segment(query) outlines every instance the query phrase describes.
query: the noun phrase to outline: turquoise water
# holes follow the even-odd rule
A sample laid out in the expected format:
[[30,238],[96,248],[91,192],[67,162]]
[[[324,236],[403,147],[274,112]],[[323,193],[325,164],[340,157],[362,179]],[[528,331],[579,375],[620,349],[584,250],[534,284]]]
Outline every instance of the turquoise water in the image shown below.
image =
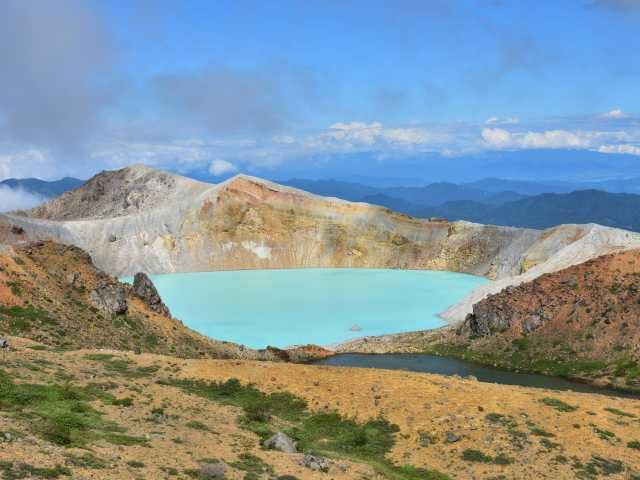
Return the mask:
[[[434,328],[444,324],[436,315],[454,304],[474,288],[488,282],[484,278],[452,272],[431,271],[365,269],[301,269],[297,270],[254,270],[156,275],[151,277],[163,299],[175,317],[191,328],[212,338],[240,343],[253,348],[263,348],[269,345],[279,347],[310,343],[327,345],[359,337]],[[350,331],[353,325],[360,326],[360,331]]]

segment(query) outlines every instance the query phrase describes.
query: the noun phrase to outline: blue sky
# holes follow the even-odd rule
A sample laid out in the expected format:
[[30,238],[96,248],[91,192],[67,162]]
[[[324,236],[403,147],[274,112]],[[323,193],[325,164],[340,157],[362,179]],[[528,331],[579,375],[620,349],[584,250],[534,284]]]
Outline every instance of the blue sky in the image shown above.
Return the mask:
[[[304,175],[306,165],[315,176],[375,174],[391,175],[402,166],[402,176],[428,177],[429,158],[455,159],[505,151],[511,162],[521,150],[565,151],[572,163],[581,151],[597,152],[611,160],[606,175],[624,174],[630,156],[640,161],[640,51],[640,0],[484,1],[293,1],[263,2],[238,1],[8,0],[0,3],[0,46],[0,61],[4,66],[0,86],[0,177],[33,175],[51,179],[63,175],[87,176],[101,170],[139,162],[217,179],[242,171],[281,179],[289,174]],[[336,168],[345,158],[358,158],[351,172]],[[481,162],[471,174],[482,177]]]

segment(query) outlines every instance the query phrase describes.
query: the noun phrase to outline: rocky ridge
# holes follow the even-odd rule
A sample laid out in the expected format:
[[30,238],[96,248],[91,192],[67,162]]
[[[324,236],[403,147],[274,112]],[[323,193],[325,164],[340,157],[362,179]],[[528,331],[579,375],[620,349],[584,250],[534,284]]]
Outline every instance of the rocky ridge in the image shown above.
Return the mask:
[[135,166],[113,172],[103,172],[80,188],[23,215],[5,215],[0,217],[35,238],[47,238],[78,246],[89,252],[98,267],[115,276],[132,275],[139,271],[159,273],[261,268],[341,267],[433,269],[455,271],[485,276],[495,281],[477,290],[442,316],[453,323],[461,322],[477,301],[502,289],[607,253],[640,247],[640,234],[594,225],[564,225],[543,231],[455,222],[415,219],[380,207],[319,196],[252,177],[240,175],[218,185],[203,183],[140,166]]

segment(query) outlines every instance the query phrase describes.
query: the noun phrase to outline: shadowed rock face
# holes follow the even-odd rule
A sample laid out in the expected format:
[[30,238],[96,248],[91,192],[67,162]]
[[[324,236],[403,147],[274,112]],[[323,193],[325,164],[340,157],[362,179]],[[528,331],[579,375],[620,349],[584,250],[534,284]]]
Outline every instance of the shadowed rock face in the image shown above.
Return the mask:
[[165,317],[172,317],[169,309],[163,302],[155,286],[149,277],[144,272],[139,272],[134,276],[134,280],[132,288],[132,293],[145,302],[151,310]]
[[576,369],[582,365],[585,371],[568,371],[569,374],[583,375],[589,378],[608,378],[606,382],[626,388],[640,388],[640,370],[637,366],[640,359],[640,251],[634,250],[602,256],[557,272],[546,274],[515,287],[510,287],[475,304],[471,313],[457,331],[459,338],[472,352],[504,359],[515,359],[524,364],[563,363]]
[[128,303],[127,298],[128,294],[128,290],[125,285],[114,282],[107,283],[105,282],[97,286],[95,290],[91,291],[90,296],[90,301],[98,308],[108,315],[123,315],[127,313],[128,309]]
[[32,238],[47,238],[81,247],[90,253],[97,266],[115,276],[132,275],[137,272],[162,273],[243,269],[328,267],[429,269],[455,271],[484,276],[497,281],[479,289],[443,316],[450,321],[462,321],[477,301],[508,286],[608,253],[640,246],[640,235],[594,225],[565,225],[543,231],[482,225],[465,222],[450,223],[443,219],[421,220],[370,205],[317,196],[262,180],[241,175],[217,185],[207,184],[143,167],[132,167],[118,171],[101,173],[82,187],[22,216],[6,215],[0,219],[21,228]]

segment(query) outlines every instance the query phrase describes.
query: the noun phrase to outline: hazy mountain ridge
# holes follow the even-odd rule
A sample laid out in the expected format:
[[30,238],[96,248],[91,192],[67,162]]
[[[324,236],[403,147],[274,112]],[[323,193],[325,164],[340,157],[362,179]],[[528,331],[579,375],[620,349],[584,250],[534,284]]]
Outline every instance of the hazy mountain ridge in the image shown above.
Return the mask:
[[0,186],[5,186],[14,189],[21,189],[29,193],[37,195],[46,198],[52,198],[60,195],[70,190],[80,187],[86,181],[70,177],[66,177],[59,180],[49,181],[42,180],[35,178],[25,178],[23,179],[11,178],[0,181]]
[[[454,221],[463,220],[485,224],[542,229],[568,223],[593,223],[640,232],[640,195],[628,193],[615,193],[593,189],[572,191],[568,184],[563,187],[544,184],[496,179],[486,179],[471,184],[483,186],[487,191],[446,183],[436,183],[420,188],[412,187],[374,188],[363,185],[334,181],[308,181],[296,180],[288,183],[306,187],[316,193],[380,205],[402,213],[421,218],[441,217]],[[520,192],[536,192],[549,191],[529,196]],[[501,190],[509,187],[513,190]]]

